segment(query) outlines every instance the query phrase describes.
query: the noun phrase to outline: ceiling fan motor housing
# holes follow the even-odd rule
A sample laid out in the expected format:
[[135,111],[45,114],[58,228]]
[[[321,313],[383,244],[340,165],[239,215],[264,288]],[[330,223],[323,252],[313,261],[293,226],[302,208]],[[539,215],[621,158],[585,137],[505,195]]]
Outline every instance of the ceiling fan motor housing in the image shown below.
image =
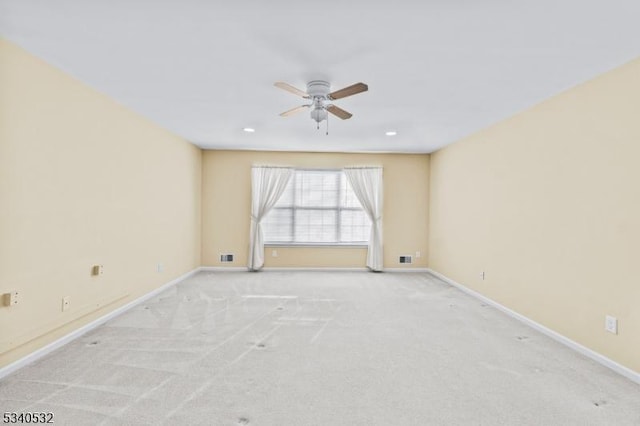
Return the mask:
[[330,92],[330,86],[329,82],[322,80],[312,80],[307,83],[307,93],[312,99],[316,97],[320,97],[326,99],[327,99],[328,95]]

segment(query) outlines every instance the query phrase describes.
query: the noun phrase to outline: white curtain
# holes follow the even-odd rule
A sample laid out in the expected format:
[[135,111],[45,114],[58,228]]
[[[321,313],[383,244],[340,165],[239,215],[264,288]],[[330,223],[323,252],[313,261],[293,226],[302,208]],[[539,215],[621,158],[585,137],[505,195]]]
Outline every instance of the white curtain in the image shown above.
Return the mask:
[[347,167],[344,171],[354,192],[371,221],[371,233],[368,245],[367,261],[366,265],[373,271],[382,271],[383,267],[383,233],[382,220],[383,198],[383,190],[382,167]]
[[251,211],[250,242],[248,264],[249,270],[256,271],[262,268],[264,264],[264,238],[261,223],[264,218],[277,202],[284,191],[293,173],[293,169],[288,167],[254,166],[252,169],[252,200]]

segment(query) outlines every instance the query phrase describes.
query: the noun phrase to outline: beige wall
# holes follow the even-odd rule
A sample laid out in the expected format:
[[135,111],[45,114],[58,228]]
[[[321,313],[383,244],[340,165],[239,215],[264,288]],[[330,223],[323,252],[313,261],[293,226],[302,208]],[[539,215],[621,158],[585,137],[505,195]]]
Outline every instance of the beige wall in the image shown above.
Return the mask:
[[[251,196],[250,169],[253,164],[268,164],[315,168],[338,168],[350,165],[383,165],[384,193],[384,267],[426,267],[428,234],[427,230],[429,162],[429,155],[312,153],[229,151],[205,151],[203,158],[203,213],[202,261],[204,266],[246,266],[247,260]],[[289,248],[277,247],[278,257],[272,257],[272,248],[266,248],[265,267],[365,267],[366,248],[331,248],[321,247]],[[419,250],[423,256],[410,265],[398,265],[398,255],[414,255]],[[220,253],[235,253],[235,263],[219,263]]]
[[[430,240],[429,263],[431,268],[574,340],[636,371],[640,371],[640,281],[638,273],[640,238],[640,59],[566,92],[508,120],[437,152],[431,156]],[[604,320],[607,313],[619,319],[619,335],[604,332]],[[480,278],[481,271],[486,271],[486,281]]]
[[[200,211],[201,154],[200,150],[156,126],[8,42],[0,40],[0,219],[0,293],[19,291],[19,305],[9,308],[0,306],[0,367],[141,295],[200,265]],[[93,264],[104,264],[104,276],[92,277],[89,272]],[[64,296],[69,296],[70,308],[62,313],[61,304]],[[165,265],[162,273],[157,272],[157,263]]]

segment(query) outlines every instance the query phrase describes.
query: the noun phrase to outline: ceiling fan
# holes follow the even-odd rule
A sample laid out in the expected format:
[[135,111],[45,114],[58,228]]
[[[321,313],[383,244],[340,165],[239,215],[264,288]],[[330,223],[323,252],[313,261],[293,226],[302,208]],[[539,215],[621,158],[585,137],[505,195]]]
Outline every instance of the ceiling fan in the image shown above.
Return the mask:
[[307,83],[307,88],[306,92],[296,88],[284,82],[277,82],[273,84],[279,88],[309,100],[310,103],[299,106],[279,114],[283,117],[288,117],[307,108],[311,108],[310,117],[319,124],[320,122],[328,118],[328,112],[344,120],[351,118],[352,114],[341,108],[340,108],[330,102],[367,91],[369,87],[365,84],[360,82],[336,91],[330,92],[330,83],[323,80],[312,80]]

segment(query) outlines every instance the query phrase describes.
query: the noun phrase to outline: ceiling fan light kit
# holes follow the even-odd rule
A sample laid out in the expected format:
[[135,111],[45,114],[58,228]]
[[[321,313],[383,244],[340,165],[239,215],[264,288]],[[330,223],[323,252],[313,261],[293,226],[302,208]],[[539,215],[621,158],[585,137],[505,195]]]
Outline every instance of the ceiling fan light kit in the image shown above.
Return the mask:
[[328,118],[327,110],[323,108],[315,108],[311,111],[310,115],[312,119],[319,123],[324,120]]
[[319,125],[320,121],[328,120],[328,112],[344,120],[351,118],[352,114],[329,102],[367,91],[369,87],[363,83],[357,83],[342,89],[330,93],[330,83],[323,80],[312,80],[307,83],[306,93],[303,91],[283,82],[275,82],[275,86],[296,95],[300,96],[304,99],[308,99],[310,103],[299,106],[279,114],[283,117],[287,117],[301,111],[306,108],[311,108],[310,117]]

